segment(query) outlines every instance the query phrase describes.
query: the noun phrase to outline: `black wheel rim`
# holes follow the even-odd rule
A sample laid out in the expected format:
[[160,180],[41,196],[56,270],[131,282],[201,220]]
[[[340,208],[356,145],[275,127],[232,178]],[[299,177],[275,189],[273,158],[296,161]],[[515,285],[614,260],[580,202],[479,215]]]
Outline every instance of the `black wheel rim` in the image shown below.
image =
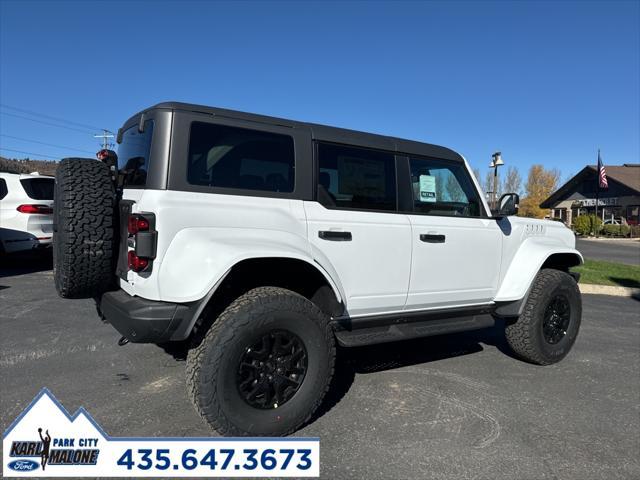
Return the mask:
[[569,326],[571,313],[569,299],[564,295],[555,295],[550,301],[545,311],[543,323],[543,333],[545,341],[550,344],[558,344],[565,336]]
[[254,344],[247,347],[240,360],[236,378],[238,391],[246,403],[253,407],[260,409],[273,409],[281,406],[290,400],[297,392],[302,384],[307,371],[307,364],[308,360],[306,348],[298,336],[286,330],[272,330],[261,337]]

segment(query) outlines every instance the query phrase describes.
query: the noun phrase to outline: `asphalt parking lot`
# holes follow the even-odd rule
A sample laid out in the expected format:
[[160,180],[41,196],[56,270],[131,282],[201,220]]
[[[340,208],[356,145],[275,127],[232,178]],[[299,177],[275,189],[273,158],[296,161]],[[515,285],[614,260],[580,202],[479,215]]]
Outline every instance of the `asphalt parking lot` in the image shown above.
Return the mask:
[[[640,303],[633,299],[602,296],[584,296],[583,327],[573,351],[562,363],[548,367],[531,366],[508,356],[498,329],[341,351],[338,374],[322,413],[298,435],[321,437],[321,473],[323,478],[424,478],[585,479],[640,478]],[[184,360],[180,349],[169,353],[155,345],[117,346],[118,333],[98,320],[91,300],[60,300],[54,289],[49,259],[4,268],[0,280],[0,320],[2,327],[0,359],[1,401],[0,415],[3,431],[44,385],[71,411],[83,405],[110,435],[119,436],[211,436],[188,401],[184,385]]]
[[632,265],[640,266],[640,241],[636,240],[622,239],[590,239],[576,238],[576,248],[587,258],[597,260],[601,260]]

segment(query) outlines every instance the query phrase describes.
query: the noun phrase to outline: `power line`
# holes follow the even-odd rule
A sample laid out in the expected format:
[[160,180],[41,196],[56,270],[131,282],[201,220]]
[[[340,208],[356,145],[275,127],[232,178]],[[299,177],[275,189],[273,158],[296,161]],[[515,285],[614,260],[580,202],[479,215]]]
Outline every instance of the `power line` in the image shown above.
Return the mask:
[[49,155],[31,152],[14,149],[4,147],[0,147],[0,150],[2,150],[14,152],[21,153],[29,155],[33,155],[41,157],[47,157],[57,160],[61,157],[57,157]]
[[72,147],[58,145],[30,139],[14,136],[4,134],[0,134],[1,137],[11,138],[14,139],[43,145],[67,150],[72,150],[81,152],[85,153],[94,154],[94,153],[87,150],[80,149]]
[[65,129],[76,131],[86,134],[90,131],[87,130],[82,130],[64,125],[60,125],[31,118],[7,112],[0,111],[0,115],[12,116],[13,117],[20,118],[34,122]]
[[67,120],[62,118],[40,113],[32,111],[11,106],[6,104],[0,103],[0,107],[1,107],[19,112],[28,114],[33,116],[40,117],[68,124],[86,128],[93,130],[102,130],[102,128],[97,127],[73,121]]

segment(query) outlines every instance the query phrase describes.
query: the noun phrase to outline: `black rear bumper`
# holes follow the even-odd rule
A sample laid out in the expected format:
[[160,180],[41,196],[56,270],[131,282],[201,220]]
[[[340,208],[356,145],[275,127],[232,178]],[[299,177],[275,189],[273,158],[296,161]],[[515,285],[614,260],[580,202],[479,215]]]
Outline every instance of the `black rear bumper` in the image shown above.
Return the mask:
[[123,290],[104,293],[100,301],[99,308],[104,318],[121,334],[131,342],[138,343],[160,343],[175,340],[182,340],[187,337],[191,329],[198,304],[179,304],[149,300],[129,295]]

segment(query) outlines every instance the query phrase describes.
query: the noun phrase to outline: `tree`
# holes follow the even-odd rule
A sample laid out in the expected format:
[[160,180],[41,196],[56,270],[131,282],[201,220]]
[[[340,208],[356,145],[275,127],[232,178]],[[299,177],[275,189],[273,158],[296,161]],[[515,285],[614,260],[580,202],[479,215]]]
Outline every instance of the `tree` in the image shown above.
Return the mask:
[[455,202],[464,202],[468,200],[464,192],[460,186],[457,179],[453,174],[449,174],[447,177],[446,185],[445,185],[448,201]]
[[481,178],[480,169],[476,168],[474,168],[473,171],[473,173],[479,185],[480,183],[481,185]]
[[520,194],[521,191],[522,181],[521,177],[517,168],[513,166],[509,166],[506,173],[505,179],[503,183],[503,188],[502,190],[506,193],[515,193]]
[[[490,168],[486,173],[483,185],[484,192],[488,200],[490,204],[494,197],[491,195],[486,195],[487,194],[494,191],[494,170]],[[497,200],[500,196],[503,191],[502,184],[499,174],[501,172],[498,172],[497,184],[496,186],[495,199]]]
[[549,212],[549,210],[540,208],[540,204],[557,188],[560,176],[559,170],[555,169],[546,170],[542,165],[536,164],[531,167],[529,171],[525,188],[525,197],[520,203],[520,215],[523,216],[537,218],[544,218]]

